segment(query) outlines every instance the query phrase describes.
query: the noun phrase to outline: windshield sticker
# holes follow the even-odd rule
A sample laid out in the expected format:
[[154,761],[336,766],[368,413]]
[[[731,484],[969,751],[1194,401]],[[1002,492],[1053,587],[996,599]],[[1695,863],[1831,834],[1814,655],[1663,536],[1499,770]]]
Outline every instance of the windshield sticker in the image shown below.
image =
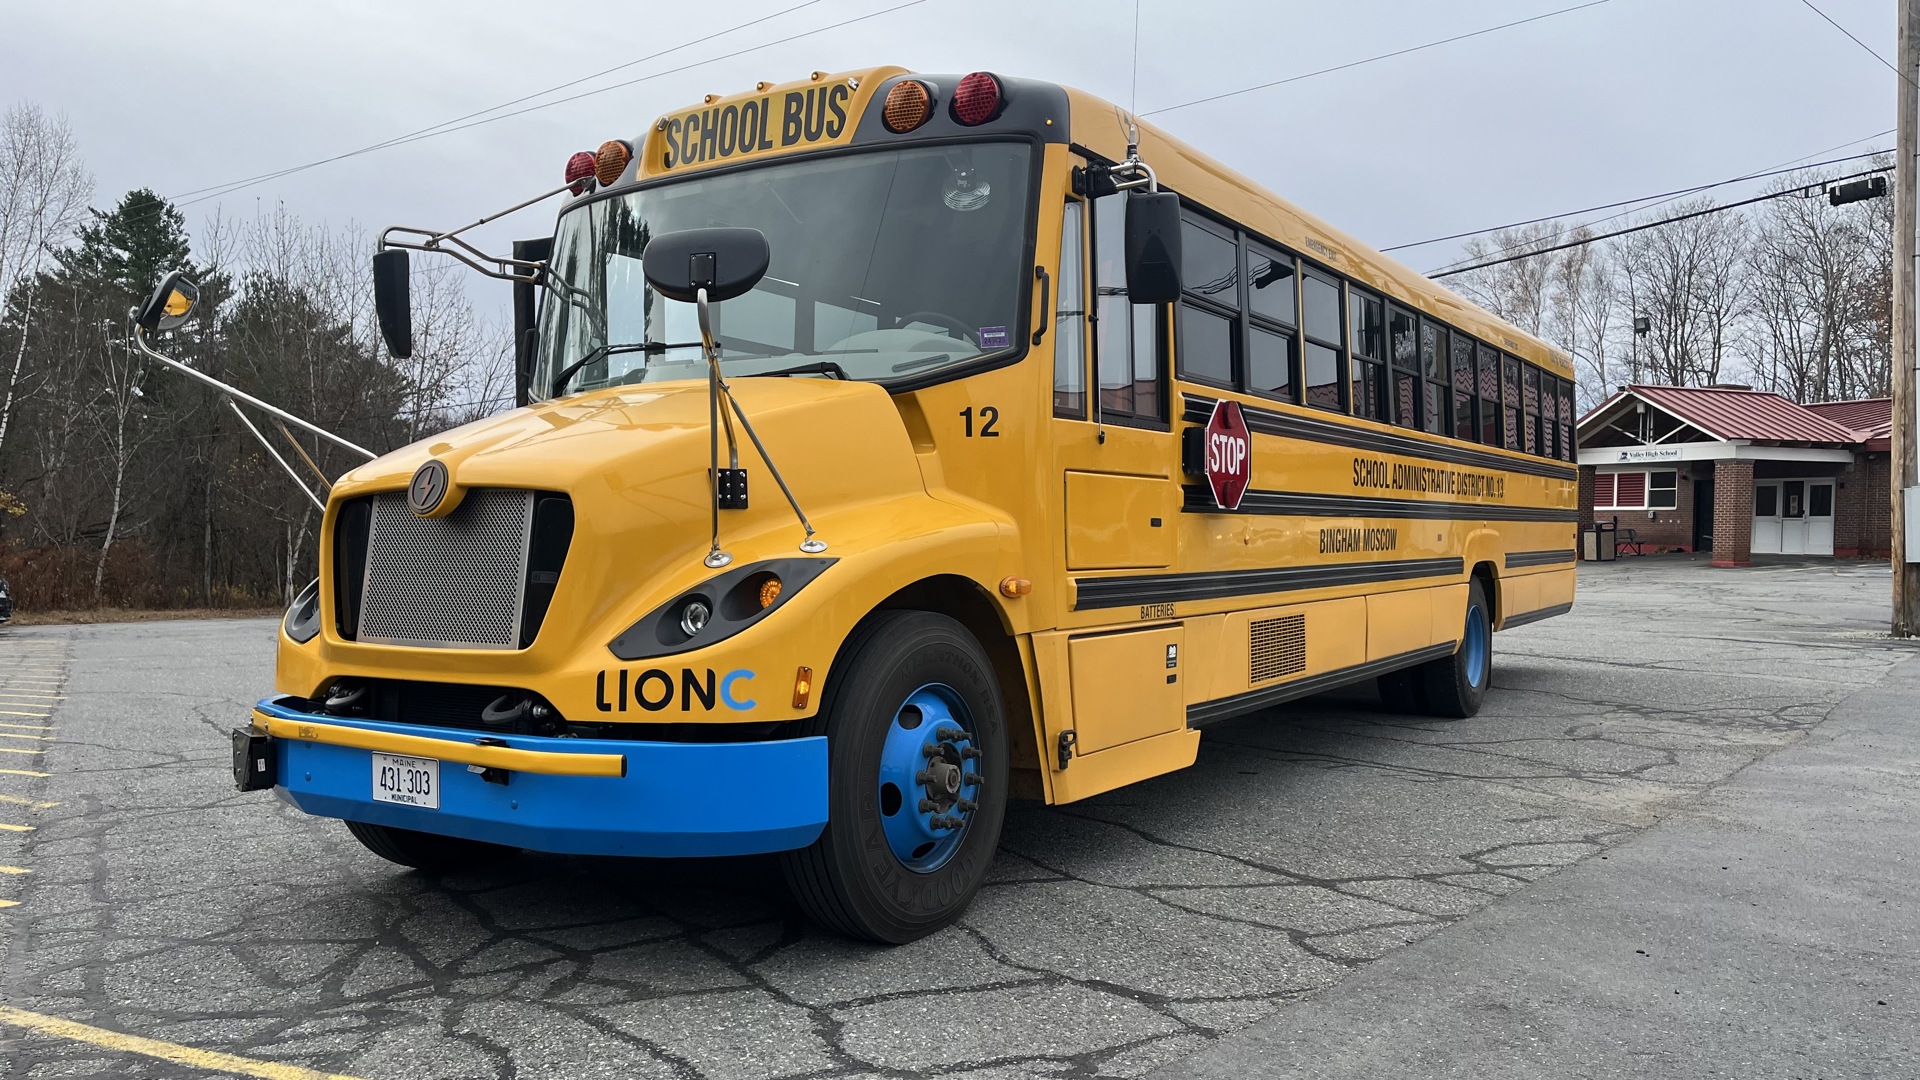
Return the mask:
[[1007,327],[1003,326],[979,327],[979,348],[984,352],[1008,347],[1010,340]]
[[738,103],[697,110],[666,121],[663,169],[737,157],[764,151],[838,139],[847,126],[851,88],[843,82],[827,86],[787,92],[777,104],[771,95]]

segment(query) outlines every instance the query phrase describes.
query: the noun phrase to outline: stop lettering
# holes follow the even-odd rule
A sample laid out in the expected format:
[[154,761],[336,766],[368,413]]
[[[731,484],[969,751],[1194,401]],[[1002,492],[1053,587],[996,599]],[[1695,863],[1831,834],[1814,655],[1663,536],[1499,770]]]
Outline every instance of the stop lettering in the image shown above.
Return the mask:
[[1216,401],[1205,428],[1205,466],[1207,478],[1216,506],[1224,510],[1237,510],[1251,482],[1251,438],[1238,403],[1230,400]]

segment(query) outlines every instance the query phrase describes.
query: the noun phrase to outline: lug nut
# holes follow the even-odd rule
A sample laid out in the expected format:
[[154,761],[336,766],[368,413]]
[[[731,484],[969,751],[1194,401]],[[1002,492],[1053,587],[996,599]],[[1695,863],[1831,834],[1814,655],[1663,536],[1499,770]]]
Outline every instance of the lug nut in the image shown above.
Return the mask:
[[964,798],[958,798],[955,803],[956,809],[964,813],[974,811],[978,809],[978,805],[971,800]]
[[963,741],[967,738],[965,730],[953,727],[939,729],[935,736],[939,742],[958,742]]
[[931,813],[939,808],[932,799],[922,798],[918,804],[919,811],[923,813]]
[[970,744],[961,748],[960,752],[962,759],[977,759],[982,757],[982,751]]
[[975,786],[983,784],[983,778],[980,774],[974,773],[963,774],[962,781],[963,786]]

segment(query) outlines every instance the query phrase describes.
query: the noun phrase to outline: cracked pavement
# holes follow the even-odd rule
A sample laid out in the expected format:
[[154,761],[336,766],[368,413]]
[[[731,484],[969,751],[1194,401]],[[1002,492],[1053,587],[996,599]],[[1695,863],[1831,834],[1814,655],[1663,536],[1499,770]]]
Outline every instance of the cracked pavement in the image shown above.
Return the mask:
[[[1209,728],[1195,768],[1065,807],[1015,806],[990,881],[960,926],[894,950],[826,937],[796,917],[767,861],[648,861],[528,856],[495,873],[437,878],[400,869],[364,851],[337,822],[308,818],[265,794],[232,792],[226,734],[270,687],[274,623],[208,621],[0,629],[0,689],[14,668],[55,663],[65,681],[46,751],[0,787],[0,819],[34,831],[0,831],[0,863],[32,871],[5,877],[0,1002],[140,1036],[368,1078],[1128,1077],[1165,1067],[1566,866],[1598,857],[1772,751],[1798,741],[1847,695],[1876,682],[1914,650],[1884,637],[1888,575],[1884,564],[1784,563],[1727,573],[1681,557],[1584,566],[1575,613],[1496,637],[1494,687],[1479,718],[1454,723],[1387,716],[1368,690],[1347,691]],[[0,1027],[0,1078],[208,1076],[185,1067]]]

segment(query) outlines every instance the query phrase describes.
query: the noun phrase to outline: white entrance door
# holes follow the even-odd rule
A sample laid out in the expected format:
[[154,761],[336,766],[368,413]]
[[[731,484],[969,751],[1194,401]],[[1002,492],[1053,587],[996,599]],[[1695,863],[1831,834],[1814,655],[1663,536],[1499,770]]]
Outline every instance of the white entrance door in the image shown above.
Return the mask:
[[1756,482],[1754,486],[1754,508],[1751,544],[1751,551],[1755,554],[1776,554],[1782,551],[1783,532],[1780,499],[1780,481]]
[[1784,554],[1806,554],[1808,541],[1806,493],[1807,482],[1803,480],[1784,480],[1780,485],[1781,538],[1779,551]]
[[1808,481],[1806,528],[1806,553],[1831,556],[1833,552],[1834,532],[1834,497],[1835,487],[1833,481]]

